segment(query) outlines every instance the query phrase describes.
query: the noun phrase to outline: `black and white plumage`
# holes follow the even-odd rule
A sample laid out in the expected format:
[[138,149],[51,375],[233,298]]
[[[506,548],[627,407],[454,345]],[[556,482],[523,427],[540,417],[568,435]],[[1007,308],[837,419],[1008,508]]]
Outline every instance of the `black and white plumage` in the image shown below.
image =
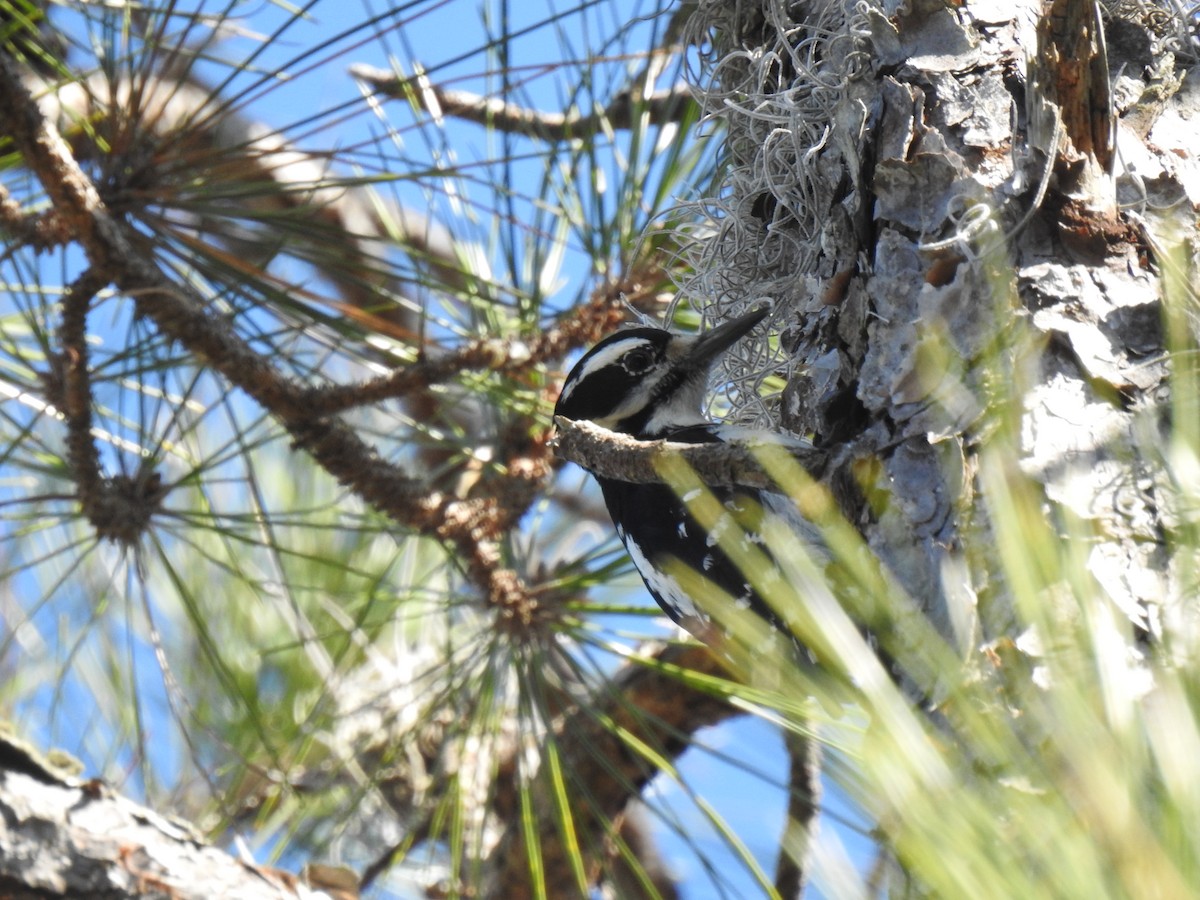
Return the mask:
[[[748,313],[700,335],[682,335],[651,327],[628,328],[603,339],[581,358],[567,378],[555,414],[573,420],[584,420],[639,439],[695,443],[721,442],[762,433],[715,424],[701,413],[713,362],[766,317],[766,310]],[[736,521],[748,540],[758,544],[762,517],[787,499],[749,488],[712,487],[712,493],[728,510],[713,530],[706,530],[688,512],[686,500],[665,484],[635,484],[597,476],[616,530],[651,594],[669,618],[706,640],[712,623],[711,598],[689,595],[672,572],[672,559],[701,574],[742,607],[751,609],[775,625],[778,619],[721,546],[719,532]]]

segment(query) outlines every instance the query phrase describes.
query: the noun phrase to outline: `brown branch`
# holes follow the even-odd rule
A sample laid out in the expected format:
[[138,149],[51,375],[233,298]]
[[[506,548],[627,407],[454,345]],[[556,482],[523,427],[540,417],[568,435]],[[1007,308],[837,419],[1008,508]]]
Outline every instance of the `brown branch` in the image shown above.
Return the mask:
[[19,246],[28,245],[40,250],[65,243],[69,238],[69,234],[63,234],[60,221],[52,213],[37,215],[26,213],[3,185],[0,185],[0,228],[14,239],[6,241],[5,258]]
[[474,341],[435,359],[425,359],[397,369],[386,375],[352,384],[324,385],[308,389],[304,403],[312,413],[324,415],[355,407],[403,397],[452,380],[467,372],[486,371],[509,377],[519,375],[541,365],[559,361],[571,350],[595,342],[625,320],[628,308],[646,309],[658,298],[657,286],[663,277],[660,268],[652,267],[641,273],[636,272],[602,287],[588,302],[565,312],[553,326],[530,339],[482,339]]
[[559,433],[554,447],[560,457],[576,463],[596,475],[632,483],[662,483],[666,480],[659,470],[660,459],[668,455],[677,455],[687,462],[705,484],[716,486],[737,486],[771,490],[778,487],[754,455],[757,447],[778,447],[784,449],[816,480],[820,480],[830,466],[829,453],[800,442],[743,442],[689,444],[666,441],[640,441],[625,435],[614,433],[587,421],[576,422],[557,416],[555,420]]
[[80,502],[89,519],[95,522],[97,502],[101,489],[102,477],[98,451],[92,436],[92,403],[86,330],[86,317],[91,301],[110,281],[100,269],[89,268],[70,285],[62,299],[62,316],[57,335],[61,351],[53,366],[52,380],[59,389],[51,391],[65,418],[67,429],[67,458]]
[[789,803],[776,870],[775,889],[783,900],[798,900],[803,896],[808,878],[808,859],[813,843],[822,793],[820,780],[821,758],[821,745],[816,736],[785,731],[784,737],[789,761]]
[[109,282],[108,274],[91,266],[67,289],[62,300],[62,320],[57,334],[61,349],[45,379],[47,393],[62,412],[67,426],[67,459],[81,509],[99,537],[128,546],[134,545],[146,529],[166,494],[159,474],[145,461],[136,473],[104,476],[93,434],[92,397],[86,336],[86,318],[91,301]]
[[644,115],[652,125],[680,122],[688,105],[694,102],[690,89],[683,83],[641,97],[628,90],[619,92],[603,110],[584,115],[575,110],[565,114],[532,109],[492,97],[487,97],[471,92],[444,88],[432,83],[422,74],[406,77],[367,65],[354,65],[350,70],[352,76],[365,83],[378,93],[401,100],[413,100],[423,109],[435,115],[446,115],[483,125],[507,133],[513,133],[544,141],[566,141],[594,136],[605,128],[628,129]]
[[31,234],[30,217],[26,215],[18,202],[14,200],[5,186],[0,183],[0,225],[13,234],[22,235],[27,232]]
[[[666,759],[674,759],[688,749],[696,732],[740,713],[723,698],[688,687],[671,670],[683,669],[718,678],[729,677],[717,658],[703,645],[669,645],[655,653],[653,665],[632,665],[613,679],[605,695],[567,715],[555,728],[564,772],[569,772],[580,807],[572,809],[578,845],[586,856],[585,870],[595,872],[599,865],[597,854],[624,808],[659,771],[636,747],[632,736]],[[498,781],[496,806],[509,826],[494,856],[501,869],[492,896],[518,900],[535,896],[521,824],[519,788],[514,778]],[[552,800],[538,817],[536,827],[546,888],[550,896],[574,896],[574,869],[561,834],[562,823]]]

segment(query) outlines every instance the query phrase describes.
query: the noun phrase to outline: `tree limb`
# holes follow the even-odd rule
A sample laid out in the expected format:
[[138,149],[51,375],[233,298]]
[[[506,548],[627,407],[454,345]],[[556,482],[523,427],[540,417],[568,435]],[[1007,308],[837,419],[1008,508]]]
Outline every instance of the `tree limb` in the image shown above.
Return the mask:
[[559,432],[554,445],[559,456],[577,464],[596,475],[632,483],[662,483],[666,481],[659,469],[659,460],[668,454],[679,456],[690,465],[704,483],[715,486],[737,486],[775,491],[779,487],[762,466],[755,454],[756,449],[767,447],[783,448],[816,480],[820,480],[830,467],[830,454],[801,442],[770,441],[694,444],[665,441],[642,441],[610,431],[592,423],[556,417],[555,421]]
[[351,67],[351,74],[377,92],[396,99],[413,100],[423,109],[436,116],[446,115],[483,125],[493,129],[545,141],[564,141],[585,139],[602,132],[604,128],[629,129],[644,115],[652,125],[679,122],[694,99],[690,89],[683,83],[639,97],[631,90],[620,91],[603,110],[584,115],[573,109],[566,114],[530,109],[497,98],[436,86],[422,73],[407,78],[390,71],[361,64]]
[[0,733],[0,859],[0,895],[7,897],[67,898],[100,897],[115,900],[160,896],[188,900],[219,896],[264,900],[350,900],[357,892],[313,890],[311,880],[235,857],[207,843],[186,824],[170,819],[117,794],[101,782],[76,778],[47,762],[28,746]]
[[47,393],[63,414],[67,428],[67,458],[82,511],[99,536],[127,546],[133,545],[146,529],[166,493],[158,472],[144,459],[135,474],[104,475],[93,434],[93,400],[86,333],[86,318],[91,301],[109,282],[108,274],[91,266],[70,285],[62,298],[62,316],[58,334],[61,352],[51,358],[51,370],[45,377]]
[[789,763],[788,806],[776,869],[775,888],[783,900],[799,900],[803,896],[809,875],[808,864],[817,826],[822,791],[820,777],[822,751],[820,741],[813,735],[785,730],[784,737]]
[[510,377],[563,357],[571,350],[597,341],[627,318],[627,308],[646,309],[656,304],[659,295],[657,287],[664,275],[655,265],[603,285],[589,301],[564,313],[552,326],[527,340],[486,338],[473,341],[435,358],[422,359],[381,376],[351,384],[331,384],[309,388],[305,403],[314,414],[330,414],[354,407],[407,396],[412,392],[450,381],[466,372],[483,371]]

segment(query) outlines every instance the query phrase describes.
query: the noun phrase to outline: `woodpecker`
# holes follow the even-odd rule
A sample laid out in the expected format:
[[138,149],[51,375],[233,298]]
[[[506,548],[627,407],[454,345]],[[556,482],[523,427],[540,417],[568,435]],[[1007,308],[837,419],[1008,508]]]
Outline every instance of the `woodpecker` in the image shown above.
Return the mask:
[[[631,327],[604,338],[580,359],[567,377],[554,413],[572,420],[583,420],[640,439],[700,444],[733,440],[762,433],[713,423],[701,412],[713,363],[768,315],[766,310],[756,310],[698,335],[683,335],[652,327]],[[738,606],[751,609],[775,626],[780,622],[721,546],[717,534],[734,519],[746,530],[746,540],[761,542],[752,524],[785,497],[747,488],[714,487],[710,490],[728,511],[711,531],[704,528],[689,514],[686,501],[666,484],[637,484],[596,476],[617,533],[655,601],[670,618],[704,641],[712,637],[711,599],[686,593],[671,568],[672,559],[693,569],[733,599]]]

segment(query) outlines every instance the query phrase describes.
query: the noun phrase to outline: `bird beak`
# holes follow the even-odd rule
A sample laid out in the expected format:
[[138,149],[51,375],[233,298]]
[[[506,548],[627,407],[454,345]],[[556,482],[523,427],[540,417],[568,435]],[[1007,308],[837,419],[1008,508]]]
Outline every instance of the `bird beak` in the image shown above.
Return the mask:
[[722,353],[750,331],[769,314],[769,308],[760,308],[709,330],[698,337],[688,350],[683,362],[689,369],[705,368]]

